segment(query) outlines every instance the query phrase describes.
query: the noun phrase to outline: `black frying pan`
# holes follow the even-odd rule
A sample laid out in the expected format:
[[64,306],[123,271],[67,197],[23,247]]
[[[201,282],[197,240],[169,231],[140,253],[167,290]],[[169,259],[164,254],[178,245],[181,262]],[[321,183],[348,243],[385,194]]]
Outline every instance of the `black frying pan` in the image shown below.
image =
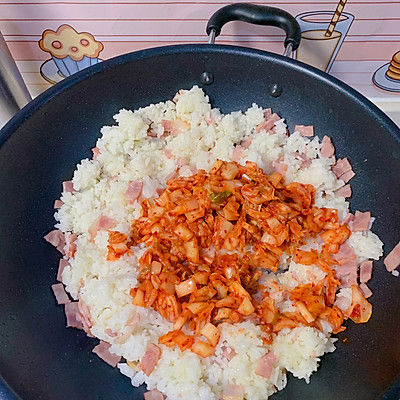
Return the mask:
[[[96,342],[80,331],[66,328],[62,307],[56,307],[50,288],[55,279],[59,256],[42,238],[53,226],[53,201],[60,195],[61,181],[71,179],[74,165],[83,158],[88,157],[103,125],[114,123],[111,116],[123,107],[132,109],[171,98],[179,88],[189,88],[196,84],[203,87],[214,105],[224,112],[248,108],[254,101],[262,106],[272,106],[275,111],[285,117],[290,128],[296,123],[313,124],[318,135],[328,134],[333,137],[338,157],[349,156],[357,175],[352,181],[353,190],[352,209],[369,210],[377,217],[373,230],[384,240],[386,255],[400,238],[400,132],[393,122],[365,98],[341,82],[322,72],[282,56],[241,47],[214,45],[179,45],[135,52],[106,61],[75,74],[39,96],[13,118],[0,133],[0,367],[3,378],[0,391],[0,399],[46,400],[83,399],[141,399],[144,388],[132,389],[130,382],[91,353]],[[319,372],[312,376],[310,385],[291,377],[286,388],[273,399],[297,399],[351,400],[400,399],[399,384],[392,386],[400,371],[400,296],[400,280],[386,272],[382,262],[376,262],[371,283],[373,314],[369,324],[357,325],[350,322],[347,330],[338,336],[337,350],[323,358]],[[287,34],[286,44],[298,45],[299,33],[297,23],[286,13],[268,9],[268,18],[256,7],[241,5],[228,8],[230,15],[218,13],[209,24],[218,34],[222,24],[232,19],[242,19],[285,27]]]

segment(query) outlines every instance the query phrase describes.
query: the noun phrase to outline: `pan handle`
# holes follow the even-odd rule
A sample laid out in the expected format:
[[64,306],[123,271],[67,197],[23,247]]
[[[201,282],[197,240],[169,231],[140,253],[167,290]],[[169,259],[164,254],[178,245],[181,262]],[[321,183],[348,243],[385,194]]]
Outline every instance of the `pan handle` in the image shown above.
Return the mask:
[[209,20],[207,26],[206,31],[210,38],[209,43],[213,44],[216,38],[220,33],[223,25],[231,21],[238,20],[254,24],[281,27],[286,33],[286,38],[284,43],[285,47],[285,56],[298,48],[301,38],[301,30],[299,24],[293,16],[287,12],[278,8],[251,4],[247,3],[235,3],[226,6],[216,11]]

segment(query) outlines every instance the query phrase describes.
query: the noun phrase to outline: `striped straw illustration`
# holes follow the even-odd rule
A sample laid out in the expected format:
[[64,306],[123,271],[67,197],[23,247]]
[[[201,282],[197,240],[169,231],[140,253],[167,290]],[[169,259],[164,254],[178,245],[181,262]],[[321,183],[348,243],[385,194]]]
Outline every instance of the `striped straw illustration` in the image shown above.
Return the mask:
[[326,31],[325,34],[326,37],[330,37],[332,34],[339,19],[342,12],[347,1],[348,0],[340,0],[338,4],[334,14]]

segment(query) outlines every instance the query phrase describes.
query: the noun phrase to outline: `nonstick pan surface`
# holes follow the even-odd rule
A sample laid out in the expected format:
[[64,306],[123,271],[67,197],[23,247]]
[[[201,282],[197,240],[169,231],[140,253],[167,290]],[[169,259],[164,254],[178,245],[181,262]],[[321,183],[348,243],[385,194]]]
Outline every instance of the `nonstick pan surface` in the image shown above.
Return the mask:
[[[70,179],[76,162],[90,155],[101,126],[113,123],[112,116],[122,107],[132,109],[172,98],[177,90],[198,85],[204,88],[214,106],[219,107],[224,113],[247,108],[254,102],[264,107],[269,107],[285,118],[291,131],[295,124],[313,124],[318,135],[330,135],[335,143],[338,157],[348,156],[357,175],[352,181],[353,195],[351,202],[352,210],[370,210],[376,218],[374,230],[385,243],[385,255],[400,239],[400,130],[380,111],[362,96],[341,82],[304,64],[270,53],[238,47],[212,45],[182,45],[151,49],[120,56],[77,73],[39,96],[10,121],[0,133],[0,368],[4,380],[0,394],[0,398],[15,399],[14,391],[22,400],[107,399],[142,399],[144,388],[133,389],[128,379],[104,363],[90,351],[97,342],[80,331],[66,328],[62,307],[56,307],[50,288],[55,281],[59,254],[41,238],[54,226],[53,203],[60,194],[62,181]],[[286,389],[276,395],[273,399],[381,400],[400,372],[400,342],[398,338],[400,325],[400,281],[385,271],[383,261],[375,262],[374,276],[371,282],[373,314],[369,324],[356,325],[350,322],[346,331],[338,335],[337,350],[323,357],[320,370],[312,376],[310,384],[290,378]],[[400,392],[397,385],[385,399],[398,399]],[[213,83],[204,85],[204,71],[212,74]]]

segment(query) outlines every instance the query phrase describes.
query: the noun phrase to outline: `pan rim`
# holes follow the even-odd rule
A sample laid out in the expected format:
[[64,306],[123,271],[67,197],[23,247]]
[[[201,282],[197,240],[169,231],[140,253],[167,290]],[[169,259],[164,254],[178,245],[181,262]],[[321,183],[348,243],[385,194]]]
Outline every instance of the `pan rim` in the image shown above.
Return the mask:
[[291,58],[267,51],[238,46],[215,44],[181,44],[156,47],[123,54],[109,59],[84,69],[74,74],[44,91],[30,102],[9,120],[0,131],[0,149],[10,136],[17,130],[19,126],[34,114],[38,109],[58,95],[88,78],[123,64],[137,61],[143,59],[171,54],[192,53],[190,54],[213,53],[218,54],[227,53],[259,58],[269,61],[275,61],[288,67],[308,75],[334,88],[343,94],[348,96],[354,101],[371,113],[379,121],[381,126],[395,139],[400,147],[400,129],[387,115],[368,99],[363,95],[340,80],[326,73],[306,64]]

